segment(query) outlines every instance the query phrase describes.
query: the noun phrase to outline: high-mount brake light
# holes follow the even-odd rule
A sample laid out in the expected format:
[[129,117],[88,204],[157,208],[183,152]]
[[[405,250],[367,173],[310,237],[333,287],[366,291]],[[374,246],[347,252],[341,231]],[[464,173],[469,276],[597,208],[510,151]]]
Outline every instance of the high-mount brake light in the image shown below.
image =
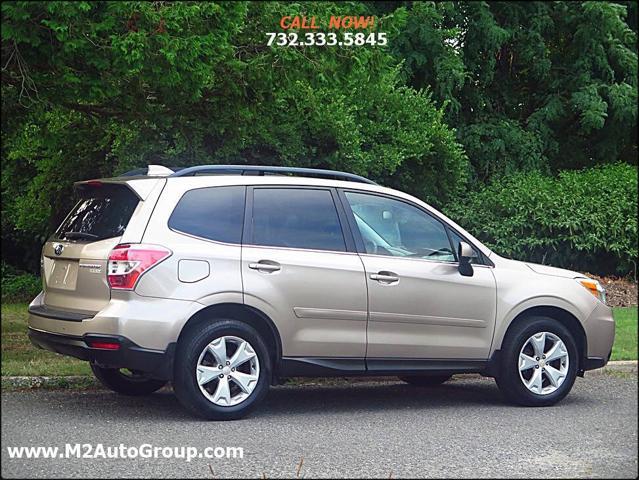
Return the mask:
[[107,278],[109,285],[112,289],[127,290],[133,290],[138,280],[142,274],[170,256],[172,252],[166,248],[158,245],[138,244],[119,244],[109,254],[107,270]]

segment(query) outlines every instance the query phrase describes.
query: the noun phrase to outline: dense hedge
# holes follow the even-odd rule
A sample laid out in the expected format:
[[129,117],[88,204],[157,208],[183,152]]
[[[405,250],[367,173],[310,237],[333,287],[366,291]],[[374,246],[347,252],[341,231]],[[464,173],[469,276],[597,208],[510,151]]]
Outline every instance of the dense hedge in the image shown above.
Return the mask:
[[[575,170],[620,162],[636,166],[638,105],[637,2],[363,2],[258,2],[12,1],[2,2],[1,95],[1,259],[19,270],[38,273],[40,246],[73,205],[73,181],[114,175],[149,163],[182,166],[213,163],[267,164],[338,169],[365,175],[384,185],[410,192],[439,208],[468,191],[484,188],[450,210],[504,253],[577,268],[626,272],[632,270],[636,247],[636,225],[625,212],[633,211],[630,181],[601,178],[608,169],[563,176],[558,180],[521,172]],[[315,16],[323,28],[331,15],[375,16],[373,30],[388,33],[388,45],[352,48],[267,46],[265,33],[279,29],[278,20],[285,15]],[[11,273],[9,285],[34,282]]]
[[601,274],[636,274],[637,250],[637,167],[625,164],[616,164],[578,171],[564,171],[557,177],[546,176],[537,172],[515,174],[495,181],[459,202],[455,202],[446,209],[446,213],[500,254],[510,257]]
[[42,283],[40,278],[36,275],[18,270],[2,262],[1,268],[2,286],[2,290],[1,294],[2,302],[29,302],[42,290]]

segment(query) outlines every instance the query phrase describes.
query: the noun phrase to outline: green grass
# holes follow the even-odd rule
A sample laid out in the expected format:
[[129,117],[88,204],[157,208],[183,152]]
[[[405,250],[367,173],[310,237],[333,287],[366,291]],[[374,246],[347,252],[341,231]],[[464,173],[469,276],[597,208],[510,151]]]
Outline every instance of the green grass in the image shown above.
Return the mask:
[[91,373],[87,362],[82,361],[50,352],[34,347],[27,338],[27,304],[2,304],[1,312],[2,376],[58,376],[87,375]]
[[613,346],[613,350],[611,360],[637,360],[638,326],[638,306],[633,307],[613,308],[616,326],[615,342]]
[[[27,328],[27,304],[3,304],[1,310],[2,368],[2,376],[56,376],[89,375],[90,369],[87,362],[56,354],[34,347],[29,341],[26,334]],[[613,349],[612,360],[637,360],[637,322],[638,312],[637,307],[613,308],[616,322],[616,337]]]

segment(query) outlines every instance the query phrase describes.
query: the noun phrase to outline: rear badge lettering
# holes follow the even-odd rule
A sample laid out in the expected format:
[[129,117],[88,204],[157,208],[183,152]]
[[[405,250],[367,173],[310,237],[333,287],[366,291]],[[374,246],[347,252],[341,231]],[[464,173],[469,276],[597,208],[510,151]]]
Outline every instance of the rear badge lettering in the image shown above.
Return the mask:
[[80,269],[81,268],[88,268],[91,274],[92,273],[101,273],[101,268],[103,267],[99,264],[79,264]]

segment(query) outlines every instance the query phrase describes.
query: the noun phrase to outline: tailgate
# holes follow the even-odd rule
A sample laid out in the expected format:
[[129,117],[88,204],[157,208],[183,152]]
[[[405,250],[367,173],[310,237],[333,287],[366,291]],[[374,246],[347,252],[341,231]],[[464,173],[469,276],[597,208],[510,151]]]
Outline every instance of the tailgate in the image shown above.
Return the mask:
[[119,242],[134,212],[140,203],[140,197],[125,184],[95,182],[82,184],[78,191],[80,199],[52,237],[44,245],[42,253],[44,306],[56,310],[94,314],[104,308],[110,299],[110,290],[106,275],[109,253]]
[[58,310],[71,311],[76,311],[93,314],[104,308],[110,299],[110,292],[106,276],[107,259],[111,249],[117,245],[120,237],[117,237],[87,244],[53,240],[46,243],[43,250],[44,301],[44,305]]

